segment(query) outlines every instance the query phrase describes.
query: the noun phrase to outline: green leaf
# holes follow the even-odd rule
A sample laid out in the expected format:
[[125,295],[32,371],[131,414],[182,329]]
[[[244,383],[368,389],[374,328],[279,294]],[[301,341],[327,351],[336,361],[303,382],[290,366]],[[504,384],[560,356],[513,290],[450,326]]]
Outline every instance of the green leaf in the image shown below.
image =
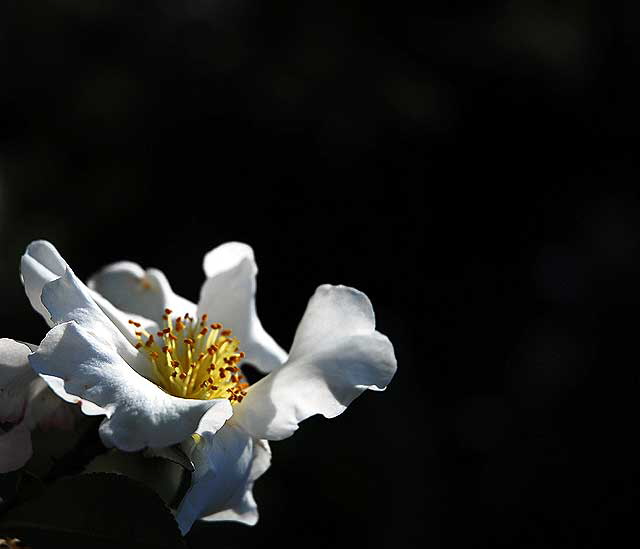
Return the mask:
[[182,464],[173,459],[161,457],[162,453],[158,451],[156,456],[147,451],[137,452],[123,452],[116,449],[112,449],[107,452],[94,458],[85,468],[85,472],[105,472],[122,474],[145,485],[155,491],[165,503],[174,508],[178,506],[190,486],[191,472]]
[[19,537],[31,546],[38,547],[93,548],[134,547],[144,549],[178,549],[186,546],[171,512],[154,491],[126,476],[108,473],[92,473],[59,480],[51,486],[39,497],[9,510],[0,522],[0,535]]

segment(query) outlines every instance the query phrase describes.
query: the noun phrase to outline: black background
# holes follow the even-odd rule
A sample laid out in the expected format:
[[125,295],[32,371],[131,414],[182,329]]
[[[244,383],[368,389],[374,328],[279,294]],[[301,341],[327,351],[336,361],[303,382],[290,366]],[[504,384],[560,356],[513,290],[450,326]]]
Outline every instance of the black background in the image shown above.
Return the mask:
[[273,465],[254,488],[262,518],[254,529],[234,524],[196,525],[188,537],[191,547],[239,547],[277,542],[279,547],[415,547],[594,547],[635,540],[637,332],[640,221],[636,187],[636,137],[638,133],[638,9],[633,2],[556,2],[430,3],[419,12],[402,4],[225,1],[185,0],[104,3],[93,0],[3,1],[0,11],[0,155],[1,335],[38,343],[46,329],[24,297],[18,277],[19,256],[32,238],[51,240],[83,279],[109,262],[126,259],[164,270],[177,293],[196,301],[203,278],[201,259],[211,247],[231,239],[252,244],[259,264],[258,311],[267,330],[287,349],[309,296],[320,283],[342,283],[362,289],[373,300],[379,330],[391,337],[398,360],[398,373],[386,392],[364,394],[338,419],[310,418],[291,439],[272,444]]

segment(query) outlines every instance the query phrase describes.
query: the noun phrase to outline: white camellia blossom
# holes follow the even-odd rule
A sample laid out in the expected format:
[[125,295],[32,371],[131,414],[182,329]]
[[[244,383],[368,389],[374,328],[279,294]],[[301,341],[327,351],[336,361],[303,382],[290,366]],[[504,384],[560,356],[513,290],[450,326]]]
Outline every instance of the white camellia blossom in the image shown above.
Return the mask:
[[[246,244],[231,241],[212,250],[204,258],[205,279],[197,306],[174,293],[163,274],[155,269],[145,270],[133,262],[119,262],[105,268],[83,285],[50,243],[40,240],[30,244],[22,260],[21,271],[26,292],[34,308],[53,326],[28,362],[62,400],[81,403],[83,413],[105,415],[99,431],[104,444],[127,451],[163,447],[180,443],[195,466],[190,487],[175,513],[182,533],[188,532],[195,520],[233,520],[254,525],[259,517],[251,486],[270,466],[269,442],[291,436],[301,421],[316,413],[335,418],[365,389],[384,390],[397,369],[391,342],[376,330],[372,304],[362,292],[343,286],[321,285],[309,301],[288,356],[264,330],[256,313],[255,298],[257,269],[252,249]],[[244,360],[266,375],[250,387],[241,373]]]

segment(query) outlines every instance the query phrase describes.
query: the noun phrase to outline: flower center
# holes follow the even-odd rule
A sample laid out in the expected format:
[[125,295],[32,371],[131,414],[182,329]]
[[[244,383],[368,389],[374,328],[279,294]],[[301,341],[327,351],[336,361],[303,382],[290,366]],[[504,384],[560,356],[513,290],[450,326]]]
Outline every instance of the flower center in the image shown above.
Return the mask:
[[137,339],[136,348],[146,353],[154,366],[158,385],[168,393],[178,397],[206,400],[218,398],[227,398],[233,403],[241,402],[246,394],[248,383],[240,381],[245,378],[237,364],[246,355],[238,351],[239,341],[233,336],[231,330],[223,328],[222,324],[216,323],[207,326],[207,314],[202,315],[200,320],[194,319],[187,312],[183,317],[171,318],[171,309],[165,309],[164,322],[164,329],[154,335],[141,328],[141,324],[131,319],[128,323],[134,326]]

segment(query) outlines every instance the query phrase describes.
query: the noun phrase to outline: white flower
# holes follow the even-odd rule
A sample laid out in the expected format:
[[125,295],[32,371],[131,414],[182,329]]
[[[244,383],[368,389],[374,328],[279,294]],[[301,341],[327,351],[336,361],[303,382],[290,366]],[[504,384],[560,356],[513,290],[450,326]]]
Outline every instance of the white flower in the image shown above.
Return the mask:
[[[25,288],[32,305],[54,326],[28,361],[58,396],[70,402],[81,401],[84,413],[106,415],[99,430],[104,443],[127,451],[182,443],[196,466],[191,486],[175,514],[183,534],[188,531],[195,520],[234,520],[250,524],[257,522],[257,508],[252,495],[253,482],[270,466],[269,441],[289,437],[300,422],[313,414],[336,417],[365,389],[383,390],[396,372],[396,363],[391,342],[376,330],[372,307],[364,293],[342,286],[320,286],[313,295],[299,325],[288,356],[264,330],[255,312],[256,266],[251,247],[240,243],[226,243],[209,252],[204,259],[205,280],[197,306],[174,294],[162,272],[152,269],[146,271],[132,262],[119,262],[104,269],[85,285],[80,282],[50,243],[40,241],[32,243],[23,257],[22,272]],[[242,375],[241,367],[245,359],[267,375],[249,388]]]
[[57,427],[68,429],[72,426],[73,418],[69,410],[62,406],[62,402],[48,388],[46,384],[30,367],[27,358],[35,346],[3,338],[0,341],[0,424],[0,474],[19,469],[26,464],[32,455],[31,432],[37,425],[44,427]]

